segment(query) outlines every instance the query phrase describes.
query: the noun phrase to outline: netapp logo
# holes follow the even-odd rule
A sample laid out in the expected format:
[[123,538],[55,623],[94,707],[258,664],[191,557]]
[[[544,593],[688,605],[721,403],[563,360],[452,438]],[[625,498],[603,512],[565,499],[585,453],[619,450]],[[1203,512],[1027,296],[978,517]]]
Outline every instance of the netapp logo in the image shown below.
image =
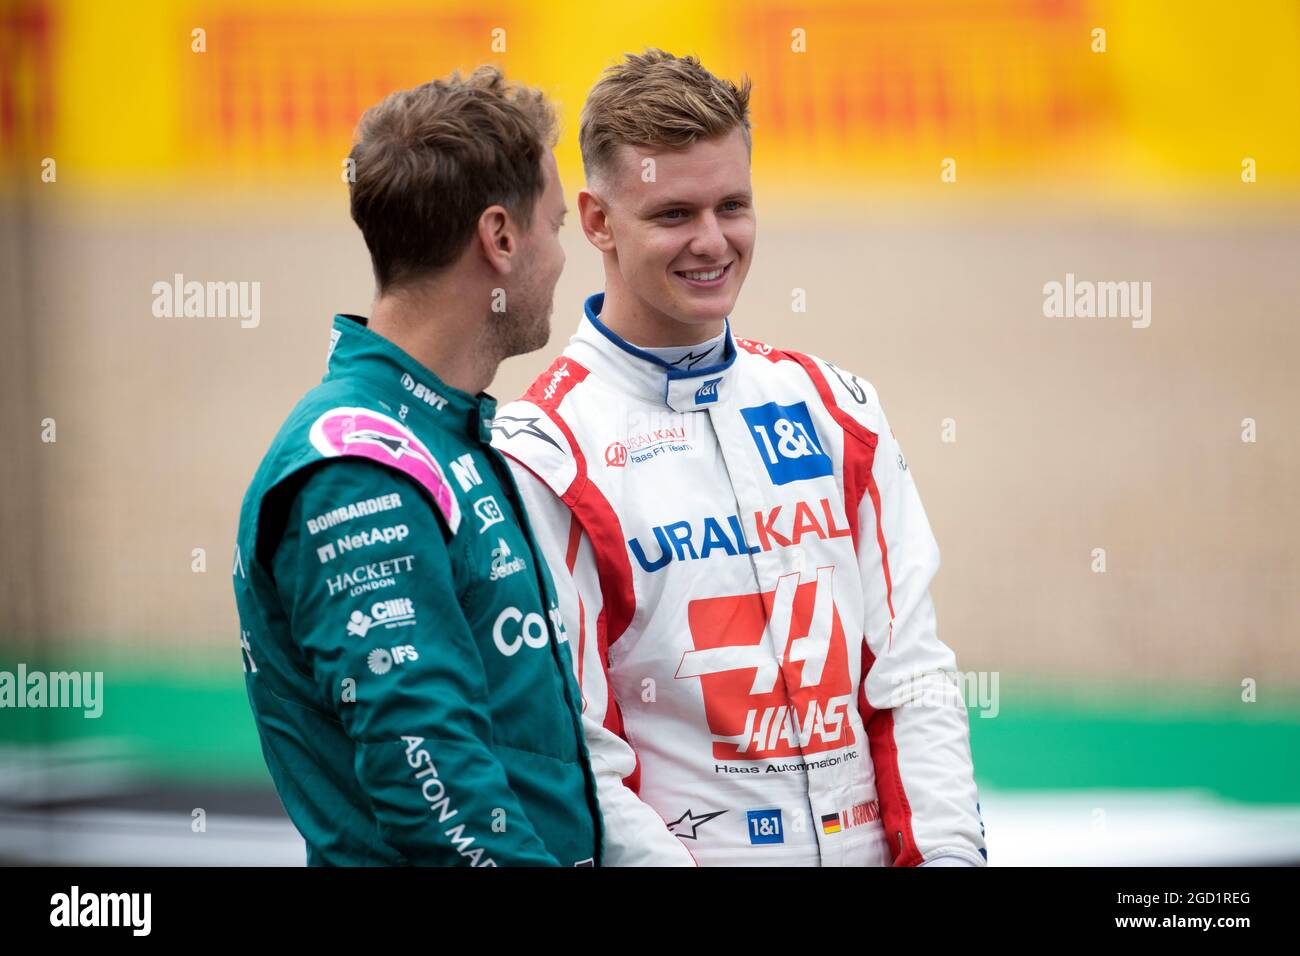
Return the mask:
[[148,936],[151,930],[151,893],[96,893],[81,894],[78,885],[73,885],[69,893],[56,893],[51,898],[50,924],[55,927],[131,927],[135,936]]

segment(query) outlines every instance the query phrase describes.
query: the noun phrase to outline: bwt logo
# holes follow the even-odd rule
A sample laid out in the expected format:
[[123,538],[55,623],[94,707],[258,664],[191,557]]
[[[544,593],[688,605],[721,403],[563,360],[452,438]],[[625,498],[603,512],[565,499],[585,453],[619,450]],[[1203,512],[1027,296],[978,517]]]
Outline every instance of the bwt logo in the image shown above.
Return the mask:
[[[816,581],[801,585],[799,573],[782,576],[774,592],[694,600],[688,606],[688,624],[694,650],[684,652],[675,679],[699,679],[713,742],[713,757],[718,760],[757,760],[805,755],[852,745],[855,737],[849,713],[852,696],[846,639],[833,595],[833,567],[818,568]],[[764,629],[769,626],[775,648],[764,642]]]
[[695,403],[700,405],[705,404],[716,403],[718,399],[718,388],[722,380],[721,378],[716,378],[705,382],[695,393]]
[[627,447],[621,442],[614,442],[609,445],[605,451],[604,457],[606,466],[611,467],[623,467],[626,465],[628,453]]
[[408,373],[403,373],[401,377],[401,383],[404,389],[412,393],[414,397],[439,410],[446,408],[447,400],[433,389],[417,381]]

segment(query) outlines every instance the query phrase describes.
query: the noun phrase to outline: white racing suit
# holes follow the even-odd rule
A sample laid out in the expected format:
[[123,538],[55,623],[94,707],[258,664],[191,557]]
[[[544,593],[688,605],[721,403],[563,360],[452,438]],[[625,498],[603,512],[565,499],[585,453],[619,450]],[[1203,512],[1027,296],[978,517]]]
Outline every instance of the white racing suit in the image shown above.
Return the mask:
[[929,585],[939,565],[938,549],[913,481],[871,385],[821,360],[726,335],[719,362],[683,371],[620,339],[598,320],[603,296],[593,296],[569,346],[521,399],[503,408],[493,423],[494,445],[508,457],[541,548],[552,568],[584,699],[584,723],[605,825],[608,865],[867,865],[915,865],[936,860],[981,865],[987,857],[953,652],[938,639]]

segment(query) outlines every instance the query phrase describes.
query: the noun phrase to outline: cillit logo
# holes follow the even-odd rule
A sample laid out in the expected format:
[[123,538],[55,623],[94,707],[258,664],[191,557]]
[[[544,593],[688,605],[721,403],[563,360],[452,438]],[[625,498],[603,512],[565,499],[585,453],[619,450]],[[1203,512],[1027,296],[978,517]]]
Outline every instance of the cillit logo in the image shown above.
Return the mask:
[[613,442],[606,448],[604,458],[606,466],[611,467],[625,467],[628,453],[626,445],[621,442]]
[[716,403],[718,399],[718,388],[722,380],[721,378],[716,378],[707,381],[695,392],[695,403],[698,405]]
[[[855,737],[847,712],[852,700],[846,640],[833,592],[833,567],[818,568],[816,581],[801,585],[798,572],[781,577],[774,592],[694,600],[688,604],[688,624],[694,649],[683,654],[675,678],[700,680],[707,722],[713,737],[713,757],[718,760],[756,760],[806,755],[853,745]],[[776,641],[775,654],[764,639],[765,626]]]
[[782,485],[795,481],[833,475],[833,465],[818,439],[807,404],[803,402],[790,405],[781,405],[774,402],[741,410],[773,485]]
[[371,628],[382,625],[385,629],[414,625],[417,620],[412,600],[408,598],[396,598],[374,603],[368,615],[356,609],[351,613],[346,632],[363,639]]

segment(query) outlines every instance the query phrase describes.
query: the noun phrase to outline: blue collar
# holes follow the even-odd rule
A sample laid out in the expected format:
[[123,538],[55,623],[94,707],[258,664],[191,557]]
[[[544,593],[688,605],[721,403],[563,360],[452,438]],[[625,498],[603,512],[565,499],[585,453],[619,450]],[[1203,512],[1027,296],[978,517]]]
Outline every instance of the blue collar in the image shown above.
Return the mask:
[[600,320],[599,315],[602,310],[605,294],[602,292],[591,295],[585,300],[584,307],[586,317],[598,331],[613,344],[630,355],[664,370],[668,377],[673,380],[714,375],[724,372],[735,362],[736,354],[728,320],[724,317],[724,327],[725,337],[723,345],[722,359],[718,364],[705,368],[686,370],[675,367],[665,362],[658,357],[624,340],[610,329]]
[[646,378],[654,379],[658,373],[663,373],[662,390],[656,389],[657,397],[674,410],[683,411],[701,410],[720,401],[723,380],[736,361],[737,355],[728,320],[724,318],[724,338],[721,362],[705,368],[685,369],[673,366],[654,355],[628,342],[609,329],[599,318],[604,303],[604,292],[588,296],[584,304],[585,317],[590,324],[610,344],[640,362],[645,363],[644,372],[635,376],[647,386]]

